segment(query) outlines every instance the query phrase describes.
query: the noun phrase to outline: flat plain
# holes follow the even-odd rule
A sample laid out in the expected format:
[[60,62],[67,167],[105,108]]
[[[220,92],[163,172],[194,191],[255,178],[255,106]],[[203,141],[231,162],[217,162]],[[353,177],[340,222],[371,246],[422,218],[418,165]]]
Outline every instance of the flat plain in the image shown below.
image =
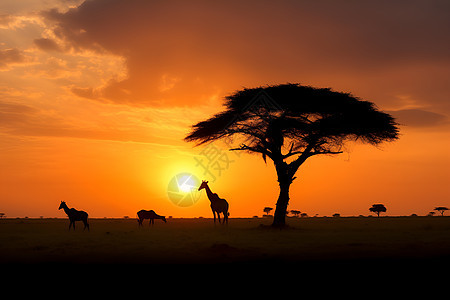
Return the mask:
[[168,219],[166,224],[156,219],[154,227],[148,226],[148,219],[140,229],[135,219],[90,219],[90,231],[83,231],[82,223],[78,222],[75,231],[68,231],[69,219],[0,219],[0,263],[7,264],[50,263],[141,264],[145,263],[168,264],[219,263],[290,263],[313,264],[376,262],[421,262],[427,264],[439,264],[448,260],[450,256],[450,217],[350,217],[328,218],[323,217],[301,218],[287,218],[288,227],[282,230],[270,228],[271,218],[231,218],[228,225],[216,224],[210,218],[188,219],[178,218]]

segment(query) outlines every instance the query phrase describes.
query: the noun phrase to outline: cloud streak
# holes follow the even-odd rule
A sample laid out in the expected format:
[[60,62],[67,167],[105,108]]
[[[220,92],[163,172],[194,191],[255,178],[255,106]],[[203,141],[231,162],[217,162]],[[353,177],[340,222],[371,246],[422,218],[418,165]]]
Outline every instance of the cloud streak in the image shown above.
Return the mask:
[[420,109],[403,109],[401,110],[391,111],[387,111],[387,113],[392,114],[397,120],[401,125],[409,126],[414,127],[433,127],[441,125],[448,123],[448,117],[445,115]]
[[121,128],[101,128],[97,126],[77,124],[64,119],[60,116],[25,105],[5,102],[0,102],[0,127],[2,132],[10,135],[21,136],[59,137],[81,138],[85,139],[106,140],[125,142],[132,142],[147,143],[155,140],[155,136],[150,133],[135,127],[131,129]]
[[[63,108],[44,109],[13,101],[0,100],[0,132],[12,136],[53,137],[79,138],[86,139],[141,143],[175,145],[183,144],[182,139],[187,132],[190,124],[199,119],[203,113],[197,109],[149,108],[121,110],[114,106],[95,103],[90,103],[89,107],[83,108],[65,113]],[[18,98],[24,97],[18,94]]]

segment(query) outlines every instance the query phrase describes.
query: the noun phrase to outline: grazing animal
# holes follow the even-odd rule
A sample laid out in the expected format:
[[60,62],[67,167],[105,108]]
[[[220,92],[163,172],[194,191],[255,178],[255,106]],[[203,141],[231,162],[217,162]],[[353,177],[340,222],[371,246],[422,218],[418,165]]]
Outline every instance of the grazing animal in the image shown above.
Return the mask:
[[75,231],[75,221],[83,221],[84,225],[84,230],[87,228],[89,230],[88,218],[88,214],[84,211],[80,211],[73,208],[69,208],[65,202],[62,200],[58,210],[63,209],[69,218],[70,223],[69,224],[69,232],[71,227],[73,224],[73,228]]
[[220,224],[220,213],[223,213],[224,218],[223,223],[224,225],[225,221],[228,225],[228,221],[229,211],[228,213],[229,206],[228,202],[224,199],[219,198],[219,197],[216,193],[212,193],[212,192],[208,185],[208,181],[202,181],[202,183],[198,189],[199,191],[203,189],[205,189],[207,196],[211,203],[211,207],[214,217],[214,224],[216,221],[216,212],[218,217],[219,222]]
[[141,211],[137,212],[139,226],[142,226],[142,223],[144,219],[150,219],[149,224],[154,225],[154,219],[160,219],[164,221],[165,222],[167,222],[165,216],[161,216],[157,214],[152,210],[146,211],[148,210],[139,210]]

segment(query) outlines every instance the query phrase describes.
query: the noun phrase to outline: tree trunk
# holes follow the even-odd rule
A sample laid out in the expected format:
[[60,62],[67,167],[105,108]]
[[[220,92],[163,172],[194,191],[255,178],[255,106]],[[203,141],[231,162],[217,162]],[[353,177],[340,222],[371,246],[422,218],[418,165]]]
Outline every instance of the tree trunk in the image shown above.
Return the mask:
[[276,208],[272,225],[274,227],[284,227],[285,225],[285,218],[288,204],[289,200],[289,189],[291,182],[280,182],[279,187],[280,185],[280,190],[278,199],[276,204]]

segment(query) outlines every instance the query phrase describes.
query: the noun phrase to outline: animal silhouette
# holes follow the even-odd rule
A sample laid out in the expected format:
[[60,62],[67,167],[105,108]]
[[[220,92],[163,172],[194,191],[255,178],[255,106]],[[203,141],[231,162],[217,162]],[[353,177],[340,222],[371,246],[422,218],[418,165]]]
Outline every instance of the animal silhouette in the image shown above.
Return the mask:
[[70,223],[69,224],[69,232],[71,227],[73,224],[73,228],[75,231],[75,221],[83,221],[84,225],[84,230],[87,228],[89,230],[88,218],[88,214],[84,211],[80,211],[73,208],[69,208],[65,202],[62,200],[58,210],[63,209],[69,218]]
[[160,219],[166,222],[166,220],[165,216],[161,216],[157,214],[152,210],[146,211],[148,210],[140,210],[137,214],[138,218],[138,222],[139,226],[142,226],[142,223],[144,219],[150,219],[149,224],[154,225],[154,219]]
[[219,198],[219,197],[216,193],[212,193],[212,192],[208,185],[208,181],[202,181],[202,183],[198,189],[199,191],[203,189],[205,189],[207,196],[211,203],[211,207],[214,217],[214,224],[216,221],[216,212],[220,224],[220,213],[223,213],[224,218],[223,223],[227,223],[228,225],[228,221],[229,211],[228,213],[229,206],[228,202],[224,199]]

